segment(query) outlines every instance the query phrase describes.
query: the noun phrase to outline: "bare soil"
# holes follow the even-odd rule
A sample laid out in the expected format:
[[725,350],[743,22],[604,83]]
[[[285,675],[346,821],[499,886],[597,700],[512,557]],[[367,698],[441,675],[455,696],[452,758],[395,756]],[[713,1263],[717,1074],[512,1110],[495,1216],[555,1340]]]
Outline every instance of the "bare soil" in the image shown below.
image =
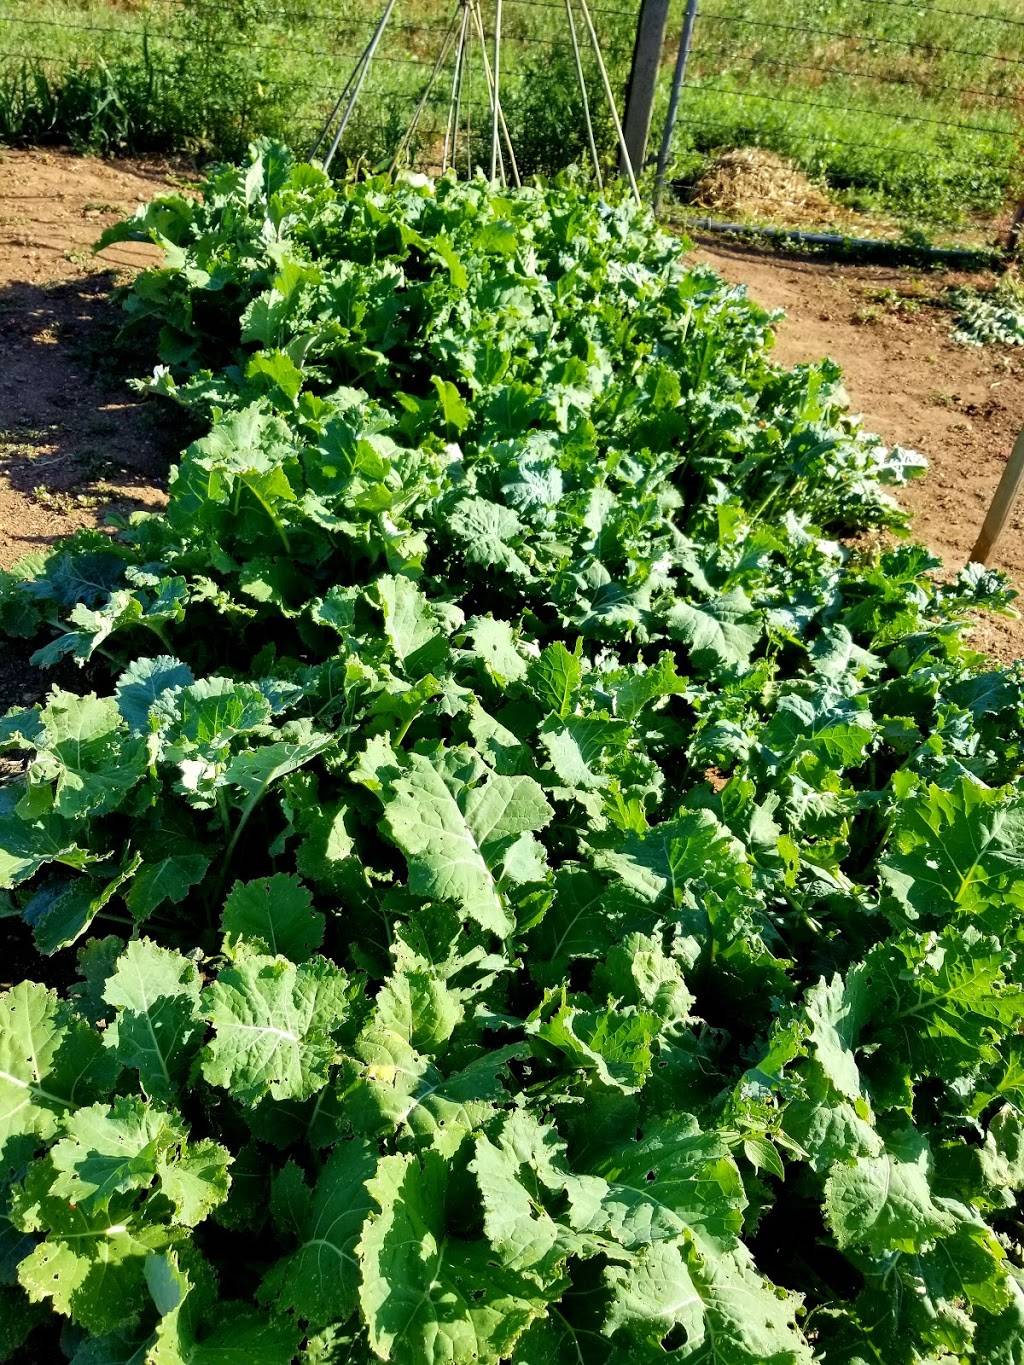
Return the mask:
[[[159,506],[176,435],[164,408],[134,398],[109,354],[119,315],[109,298],[112,286],[155,257],[152,249],[128,243],[93,256],[91,248],[103,227],[181,179],[180,168],[154,161],[106,162],[59,152],[5,151],[0,153],[0,568],[82,526],[101,524],[109,514]],[[777,355],[788,364],[830,355],[843,367],[852,404],[885,439],[919,449],[931,460],[931,473],[902,494],[916,534],[953,568],[965,562],[1016,434],[1024,424],[1024,354],[997,348],[972,350],[949,340],[949,313],[934,303],[956,276],[794,259],[709,240],[694,253],[730,279],[747,284],[757,300],[788,312],[778,334]],[[976,630],[976,644],[1004,660],[1024,655],[1024,622],[985,619]],[[992,560],[1024,589],[1024,513],[1019,507]],[[17,701],[33,684],[16,649],[0,659],[0,694]]]
[[[60,153],[4,150],[0,154],[0,567],[7,567],[79,528],[103,523],[108,516],[161,505],[172,443],[158,421],[157,409],[134,397],[111,358],[111,345],[119,323],[119,311],[109,298],[113,287],[158,254],[146,246],[126,243],[94,256],[91,249],[103,229],[167,187],[174,169],[165,163],[112,163]],[[0,706],[32,699],[39,683],[16,644],[6,643],[0,651]]]
[[117,312],[108,298],[115,282],[154,257],[153,250],[133,243],[114,247],[95,257],[91,249],[101,230],[168,185],[156,168],[112,164],[58,153],[7,151],[0,154],[0,566],[6,567],[57,537],[95,521],[106,510],[158,505],[166,454],[157,449],[156,430],[145,404],[133,397],[108,362],[108,349],[117,325]]
[[[784,309],[787,315],[777,331],[776,356],[789,365],[829,356],[842,367],[851,405],[885,440],[921,451],[929,459],[929,473],[898,494],[910,514],[913,534],[955,571],[967,562],[1015,438],[1024,425],[1024,348],[966,347],[951,341],[951,314],[939,301],[951,284],[983,284],[984,277],[876,266],[851,266],[757,252],[704,238],[694,255],[734,282],[747,284],[752,296],[767,307]],[[1024,621],[986,615],[974,632],[973,644],[1005,662],[1024,655]],[[1021,498],[991,558],[991,565],[1005,571],[1024,594],[1024,502]]]

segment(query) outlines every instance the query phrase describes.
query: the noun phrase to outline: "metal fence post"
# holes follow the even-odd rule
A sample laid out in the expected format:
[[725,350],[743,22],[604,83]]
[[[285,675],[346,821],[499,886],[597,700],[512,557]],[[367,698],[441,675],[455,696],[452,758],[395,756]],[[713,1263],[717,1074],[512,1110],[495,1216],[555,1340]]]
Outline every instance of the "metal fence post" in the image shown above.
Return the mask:
[[693,34],[698,8],[698,0],[687,0],[687,8],[674,70],[669,104],[658,156],[653,201],[654,213],[658,212],[668,163],[678,110],[679,101],[692,44]]
[[[642,0],[637,26],[623,122],[623,132],[630,165],[638,177],[644,164],[660,61],[671,0]],[[625,156],[620,154],[619,173],[626,174]]]

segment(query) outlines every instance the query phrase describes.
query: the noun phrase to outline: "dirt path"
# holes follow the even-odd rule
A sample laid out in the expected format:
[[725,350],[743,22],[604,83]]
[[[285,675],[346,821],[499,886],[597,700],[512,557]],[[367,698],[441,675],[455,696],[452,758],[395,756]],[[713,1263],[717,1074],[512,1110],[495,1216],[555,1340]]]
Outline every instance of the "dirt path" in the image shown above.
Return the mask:
[[[78,527],[100,523],[108,513],[161,505],[161,482],[174,450],[174,433],[162,410],[134,399],[108,361],[107,349],[119,316],[109,300],[111,284],[155,256],[145,247],[122,245],[94,258],[89,249],[103,227],[167,186],[173,168],[143,161],[110,163],[54,152],[0,152],[0,568]],[[747,283],[755,299],[789,313],[779,330],[777,354],[787,364],[830,355],[843,366],[852,403],[886,439],[922,450],[932,462],[932,473],[905,493],[916,534],[952,565],[964,563],[1016,432],[1024,422],[1024,354],[993,349],[971,350],[949,341],[949,315],[929,304],[950,279],[876,267],[847,267],[761,255],[714,243],[694,253],[730,279]],[[979,627],[975,642],[1004,659],[1024,655],[1024,623],[996,620]],[[1024,590],[1024,512],[1022,507],[998,549],[997,561]],[[8,658],[7,674],[21,666]]]
[[[1011,447],[1024,422],[1024,353],[1008,348],[970,348],[950,340],[950,313],[932,302],[954,281],[948,273],[926,274],[886,267],[852,267],[786,258],[704,243],[694,254],[732,281],[743,282],[761,304],[788,312],[779,329],[776,355],[788,365],[829,356],[841,365],[852,407],[886,440],[922,451],[931,463],[928,475],[910,485],[900,499],[912,513],[914,534],[954,568],[966,562]],[[1024,622],[987,617],[976,633],[975,644],[1006,660],[1024,655]],[[992,565],[1007,572],[1024,595],[1024,499],[997,546]]]

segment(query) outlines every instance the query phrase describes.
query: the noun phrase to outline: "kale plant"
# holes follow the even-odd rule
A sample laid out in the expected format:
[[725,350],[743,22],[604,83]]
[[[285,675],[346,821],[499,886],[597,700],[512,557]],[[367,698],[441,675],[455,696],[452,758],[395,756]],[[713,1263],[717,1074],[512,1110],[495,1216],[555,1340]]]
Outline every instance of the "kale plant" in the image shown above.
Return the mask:
[[341,186],[268,143],[212,176],[199,200],[168,196],[107,236],[157,241],[166,257],[125,293],[128,337],[160,363],[143,384],[202,429],[172,474],[166,512],[135,515],[113,535],[84,531],[0,580],[0,626],[60,677],[42,704],[9,712],[0,739],[16,770],[0,791],[0,908],[39,951],[37,976],[0,996],[0,1343],[87,1364],[390,1362],[412,1365],[595,1363],[1013,1365],[1024,1351],[1019,1189],[1024,1187],[1022,670],[996,668],[965,643],[974,610],[1010,602],[998,577],[974,570],[949,584],[919,545],[855,553],[843,533],[902,524],[889,492],[922,462],[864,432],[846,412],[836,368],[771,363],[772,316],[681,254],[643,212],[564,184],[506,194],[480,180],[370,179]]

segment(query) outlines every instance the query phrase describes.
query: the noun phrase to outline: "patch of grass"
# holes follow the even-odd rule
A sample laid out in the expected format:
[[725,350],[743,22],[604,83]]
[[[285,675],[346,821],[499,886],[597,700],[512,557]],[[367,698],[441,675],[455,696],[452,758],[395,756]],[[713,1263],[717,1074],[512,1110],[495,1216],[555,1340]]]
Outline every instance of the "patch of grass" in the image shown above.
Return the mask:
[[958,0],[922,0],[916,4],[869,0],[711,0],[698,18],[691,64],[681,107],[676,170],[685,179],[711,150],[755,144],[790,157],[808,173],[825,181],[840,203],[871,213],[892,213],[923,224],[963,224],[973,215],[992,215],[1020,185],[1018,102],[1024,89],[1024,17],[1016,0],[989,0],[957,14]]
[[[281,136],[301,150],[311,146],[380,14],[375,0],[353,0],[330,8],[315,0],[193,0],[141,0],[127,8],[101,0],[0,0],[0,18],[8,35],[0,61],[0,140],[16,143],[62,142],[97,152],[187,151],[201,155],[235,156],[257,135]],[[558,171],[586,152],[575,67],[563,37],[564,17],[559,8],[509,0],[504,24],[506,59],[501,99],[524,174]],[[374,165],[390,160],[426,88],[448,24],[449,8],[423,0],[401,6],[380,46],[341,148],[342,158]],[[490,152],[488,93],[479,39],[474,38],[467,57],[459,164],[488,165]],[[409,159],[430,167],[439,161],[451,88],[452,43],[446,65],[433,86],[408,149]],[[624,89],[631,51],[633,15],[597,13],[596,17],[615,89]],[[603,105],[592,55],[584,58],[599,145],[610,163],[615,147],[613,127]]]

